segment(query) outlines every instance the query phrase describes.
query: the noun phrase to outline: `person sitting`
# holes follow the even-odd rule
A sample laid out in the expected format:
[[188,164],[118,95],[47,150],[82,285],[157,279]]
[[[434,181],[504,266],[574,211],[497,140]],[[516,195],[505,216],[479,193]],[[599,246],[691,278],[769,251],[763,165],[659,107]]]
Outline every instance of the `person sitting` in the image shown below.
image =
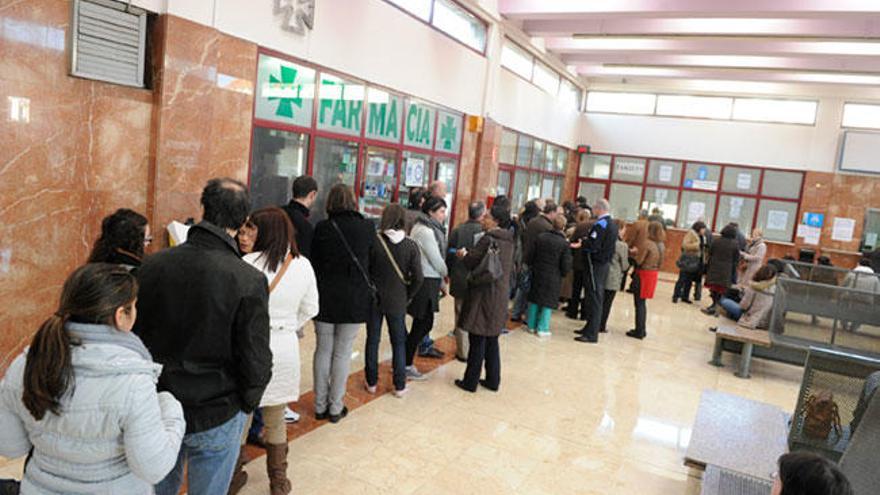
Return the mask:
[[95,242],[88,259],[90,263],[102,262],[122,265],[135,272],[142,264],[145,249],[152,241],[149,224],[146,217],[130,209],[122,208],[102,220],[101,235]]
[[564,236],[563,231],[566,225],[566,217],[558,214],[553,220],[553,230],[539,234],[529,257],[524,261],[532,268],[532,282],[528,297],[529,302],[527,324],[529,331],[536,334],[540,337],[550,337],[549,327],[552,310],[557,307],[563,279],[572,268],[572,255],[568,240]]
[[729,318],[737,322],[741,326],[754,329],[768,329],[776,290],[777,272],[772,265],[763,265],[758,270],[744,290],[741,300],[738,302],[725,296],[719,300],[719,304]]
[[801,451],[784,454],[778,459],[778,472],[775,477],[771,495],[853,495],[853,490],[848,480],[836,464],[814,453]]
[[181,405],[171,393],[155,391],[161,369],[142,342],[131,330],[137,316],[136,303],[139,284],[126,268],[114,264],[92,263],[78,268],[65,280],[58,310],[42,324],[27,350],[17,357],[0,383],[0,456],[15,458],[28,455],[20,493],[78,493],[153,494],[153,485],[163,479],[175,466],[186,426]]

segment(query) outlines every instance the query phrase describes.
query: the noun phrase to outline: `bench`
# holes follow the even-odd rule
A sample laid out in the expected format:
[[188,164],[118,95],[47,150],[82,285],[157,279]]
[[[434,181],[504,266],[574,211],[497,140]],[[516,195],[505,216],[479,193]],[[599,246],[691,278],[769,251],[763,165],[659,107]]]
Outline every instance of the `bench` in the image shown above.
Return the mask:
[[721,359],[724,341],[731,341],[743,343],[739,369],[735,373],[736,377],[745,378],[750,378],[750,367],[753,349],[755,345],[762,347],[771,347],[771,342],[769,332],[764,330],[754,330],[739,326],[719,326],[716,331],[715,342],[712,358],[709,364],[720,367],[723,366]]

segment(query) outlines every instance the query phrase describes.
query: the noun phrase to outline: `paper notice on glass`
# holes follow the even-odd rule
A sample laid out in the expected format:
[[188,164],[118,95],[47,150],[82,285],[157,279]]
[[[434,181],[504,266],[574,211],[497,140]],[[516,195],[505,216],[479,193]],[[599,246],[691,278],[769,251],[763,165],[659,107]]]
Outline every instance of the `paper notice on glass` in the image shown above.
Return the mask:
[[865,243],[866,247],[877,249],[878,234],[874,232],[866,233]]
[[691,202],[688,207],[687,218],[687,224],[690,225],[699,220],[702,220],[704,217],[706,209],[706,204],[702,202]]
[[668,190],[659,188],[655,190],[655,200],[657,204],[666,204],[668,196]]
[[744,198],[736,197],[730,197],[730,208],[729,215],[730,219],[740,219],[742,212],[742,208],[744,204]]
[[747,190],[751,189],[752,177],[751,173],[739,173],[737,177],[737,189],[743,190]]
[[803,230],[804,235],[803,236],[805,244],[812,245],[818,245],[820,240],[821,232],[821,228],[803,225],[804,229]]
[[367,168],[367,175],[372,176],[379,176],[384,175],[385,170],[385,160],[379,157],[370,157]]
[[848,242],[852,241],[855,225],[855,219],[836,217],[833,223],[832,240],[837,241]]
[[425,167],[425,163],[424,159],[418,158],[408,158],[406,161],[405,176],[405,187],[416,187],[424,185]]
[[672,181],[672,177],[674,170],[673,166],[669,165],[661,165],[659,168],[658,178],[660,182],[667,182],[667,183]]
[[798,224],[797,227],[796,233],[796,237],[805,237],[806,228],[810,226],[809,225],[803,224]]
[[779,230],[784,231],[786,228],[789,215],[788,211],[780,210],[770,210],[767,217],[766,228],[769,230]]

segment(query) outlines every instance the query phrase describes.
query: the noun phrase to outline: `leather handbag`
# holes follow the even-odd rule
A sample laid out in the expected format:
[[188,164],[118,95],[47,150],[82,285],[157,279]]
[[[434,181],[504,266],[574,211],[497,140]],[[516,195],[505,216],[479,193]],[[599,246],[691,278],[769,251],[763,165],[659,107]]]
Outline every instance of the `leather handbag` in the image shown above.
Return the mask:
[[477,287],[491,284],[500,279],[503,274],[503,269],[500,257],[500,249],[495,241],[491,240],[488,248],[485,254],[477,266],[468,274],[467,281],[469,287]]
[[803,431],[806,436],[817,439],[827,439],[832,428],[839,439],[842,432],[838,405],[833,399],[833,393],[827,390],[820,390],[815,393],[808,396],[804,404],[804,414]]
[[695,273],[699,271],[701,262],[700,257],[694,255],[682,254],[676,263],[677,267],[683,272],[688,273]]

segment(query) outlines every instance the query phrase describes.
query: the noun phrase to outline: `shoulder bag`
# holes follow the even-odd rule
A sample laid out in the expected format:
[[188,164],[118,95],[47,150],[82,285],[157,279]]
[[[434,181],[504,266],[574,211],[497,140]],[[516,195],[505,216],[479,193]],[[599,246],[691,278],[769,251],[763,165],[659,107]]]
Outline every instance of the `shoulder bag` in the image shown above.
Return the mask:
[[378,304],[378,289],[372,281],[366,271],[353,251],[343,233],[334,220],[330,220],[330,223],[338,234],[351,260],[355,264],[362,276],[367,286],[371,300],[374,304]]
[[490,240],[490,244],[485,254],[478,265],[468,274],[467,281],[469,287],[477,287],[491,284],[500,279],[503,274],[503,269],[500,257],[500,250],[495,240]]
[[400,268],[381,234],[382,233],[377,232],[377,236],[384,249],[384,250],[396,273],[398,277],[404,285],[409,286],[410,283],[403,274]]
[[282,279],[292,261],[293,257],[290,253],[288,253],[282,265],[269,286],[269,294],[275,289]]

